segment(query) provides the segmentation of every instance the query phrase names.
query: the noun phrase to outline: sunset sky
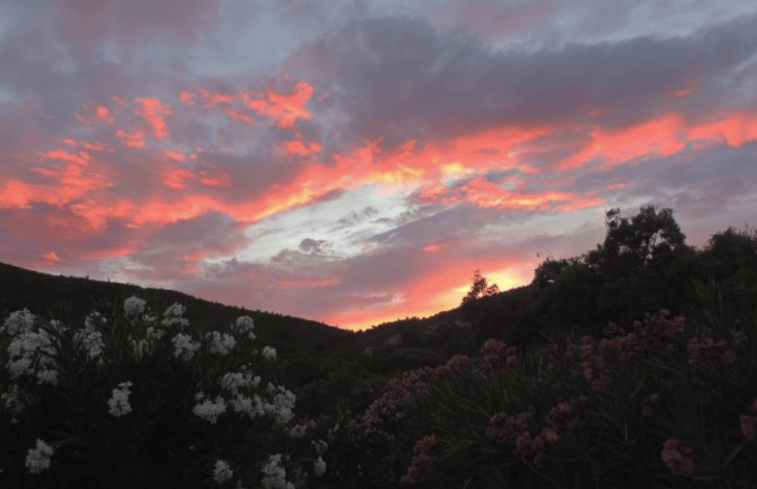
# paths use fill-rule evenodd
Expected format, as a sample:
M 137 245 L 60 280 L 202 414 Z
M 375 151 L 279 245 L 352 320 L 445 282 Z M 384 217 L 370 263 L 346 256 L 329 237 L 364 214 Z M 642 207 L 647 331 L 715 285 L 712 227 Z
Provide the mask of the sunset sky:
M 672 209 L 690 245 L 702 248 L 712 233 L 757 222 L 757 7 L 755 0 L 327 0 L 0 0 L 0 261 L 39 271 L 173 289 L 222 303 L 312 319 L 357 330 L 408 316 L 429 316 L 458 306 L 471 284 L 475 268 L 503 290 L 531 282 L 534 269 L 545 257 L 562 258 L 581 254 L 605 239 L 604 212 L 617 206 L 629 217 L 646 204 Z

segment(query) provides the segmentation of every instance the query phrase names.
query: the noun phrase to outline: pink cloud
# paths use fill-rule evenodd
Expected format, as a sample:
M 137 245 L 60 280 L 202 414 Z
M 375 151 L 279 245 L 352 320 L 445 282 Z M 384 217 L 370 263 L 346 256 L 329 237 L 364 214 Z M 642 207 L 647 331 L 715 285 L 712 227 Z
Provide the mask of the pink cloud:
M 168 135 L 168 131 L 165 120 L 161 115 L 172 114 L 173 112 L 170 107 L 164 106 L 158 98 L 136 98 L 132 101 L 142 106 L 135 111 L 138 115 L 142 116 L 145 121 L 153 130 L 153 136 L 157 139 L 165 139 Z
M 262 99 L 245 92 L 243 95 L 243 100 L 247 106 L 262 115 L 270 116 L 277 120 L 283 127 L 291 127 L 294 122 L 298 119 L 310 119 L 311 114 L 306 106 L 314 92 L 314 88 L 307 81 L 301 80 L 293 87 L 292 92 L 279 92 L 273 87 L 269 87 L 265 89 L 265 95 Z

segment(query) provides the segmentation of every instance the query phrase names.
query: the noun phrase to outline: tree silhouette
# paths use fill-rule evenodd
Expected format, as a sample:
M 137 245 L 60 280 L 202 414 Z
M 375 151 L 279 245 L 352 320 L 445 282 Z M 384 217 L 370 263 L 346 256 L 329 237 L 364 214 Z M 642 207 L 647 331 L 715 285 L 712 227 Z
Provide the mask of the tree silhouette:
M 480 270 L 475 270 L 473 279 L 473 283 L 467 295 L 462 299 L 462 305 L 467 304 L 481 297 L 489 296 L 498 293 L 500 290 L 496 283 L 489 286 L 487 286 L 487 279 L 481 275 Z

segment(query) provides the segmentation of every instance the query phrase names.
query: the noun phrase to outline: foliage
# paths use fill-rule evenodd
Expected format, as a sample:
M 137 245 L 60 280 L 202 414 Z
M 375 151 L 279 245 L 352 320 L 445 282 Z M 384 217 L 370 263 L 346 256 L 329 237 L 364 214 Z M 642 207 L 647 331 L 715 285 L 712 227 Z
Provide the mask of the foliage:
M 499 293 L 499 289 L 497 284 L 487 285 L 487 279 L 481 275 L 480 270 L 475 270 L 473 279 L 473 283 L 467 295 L 462 299 L 462 306 L 481 297 L 484 297 Z
M 253 319 L 243 315 L 229 327 L 229 333 L 205 332 L 188 324 L 181 304 L 173 304 L 159 317 L 145 308 L 145 301 L 134 297 L 124 300 L 123 313 L 114 308 L 105 316 L 94 310 L 80 327 L 37 318 L 26 310 L 9 315 L 0 331 L 0 398 L 0 427 L 4 441 L 0 457 L 3 487 L 176 487 L 204 487 L 228 482 L 259 483 L 266 459 L 282 434 L 282 427 L 293 417 L 294 395 L 276 382 L 275 349 L 254 349 Z M 277 465 L 277 480 L 284 479 Z

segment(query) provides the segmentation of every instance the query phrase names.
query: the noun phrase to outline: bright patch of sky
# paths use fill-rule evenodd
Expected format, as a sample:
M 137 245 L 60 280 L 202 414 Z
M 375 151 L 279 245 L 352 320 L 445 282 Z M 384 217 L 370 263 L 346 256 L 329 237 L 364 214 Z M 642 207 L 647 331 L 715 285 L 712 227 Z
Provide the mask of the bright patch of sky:
M 329 249 L 340 258 L 347 258 L 362 253 L 364 245 L 361 240 L 372 235 L 393 229 L 395 220 L 408 210 L 403 192 L 388 193 L 375 191 L 375 187 L 370 184 L 343 192 L 339 198 L 271 216 L 247 228 L 244 234 L 255 241 L 251 246 L 237 255 L 238 260 L 263 264 L 283 250 L 296 250 L 304 239 L 323 240 L 329 242 Z M 340 219 L 350 224 L 340 225 Z M 342 227 L 341 231 L 333 231 Z

